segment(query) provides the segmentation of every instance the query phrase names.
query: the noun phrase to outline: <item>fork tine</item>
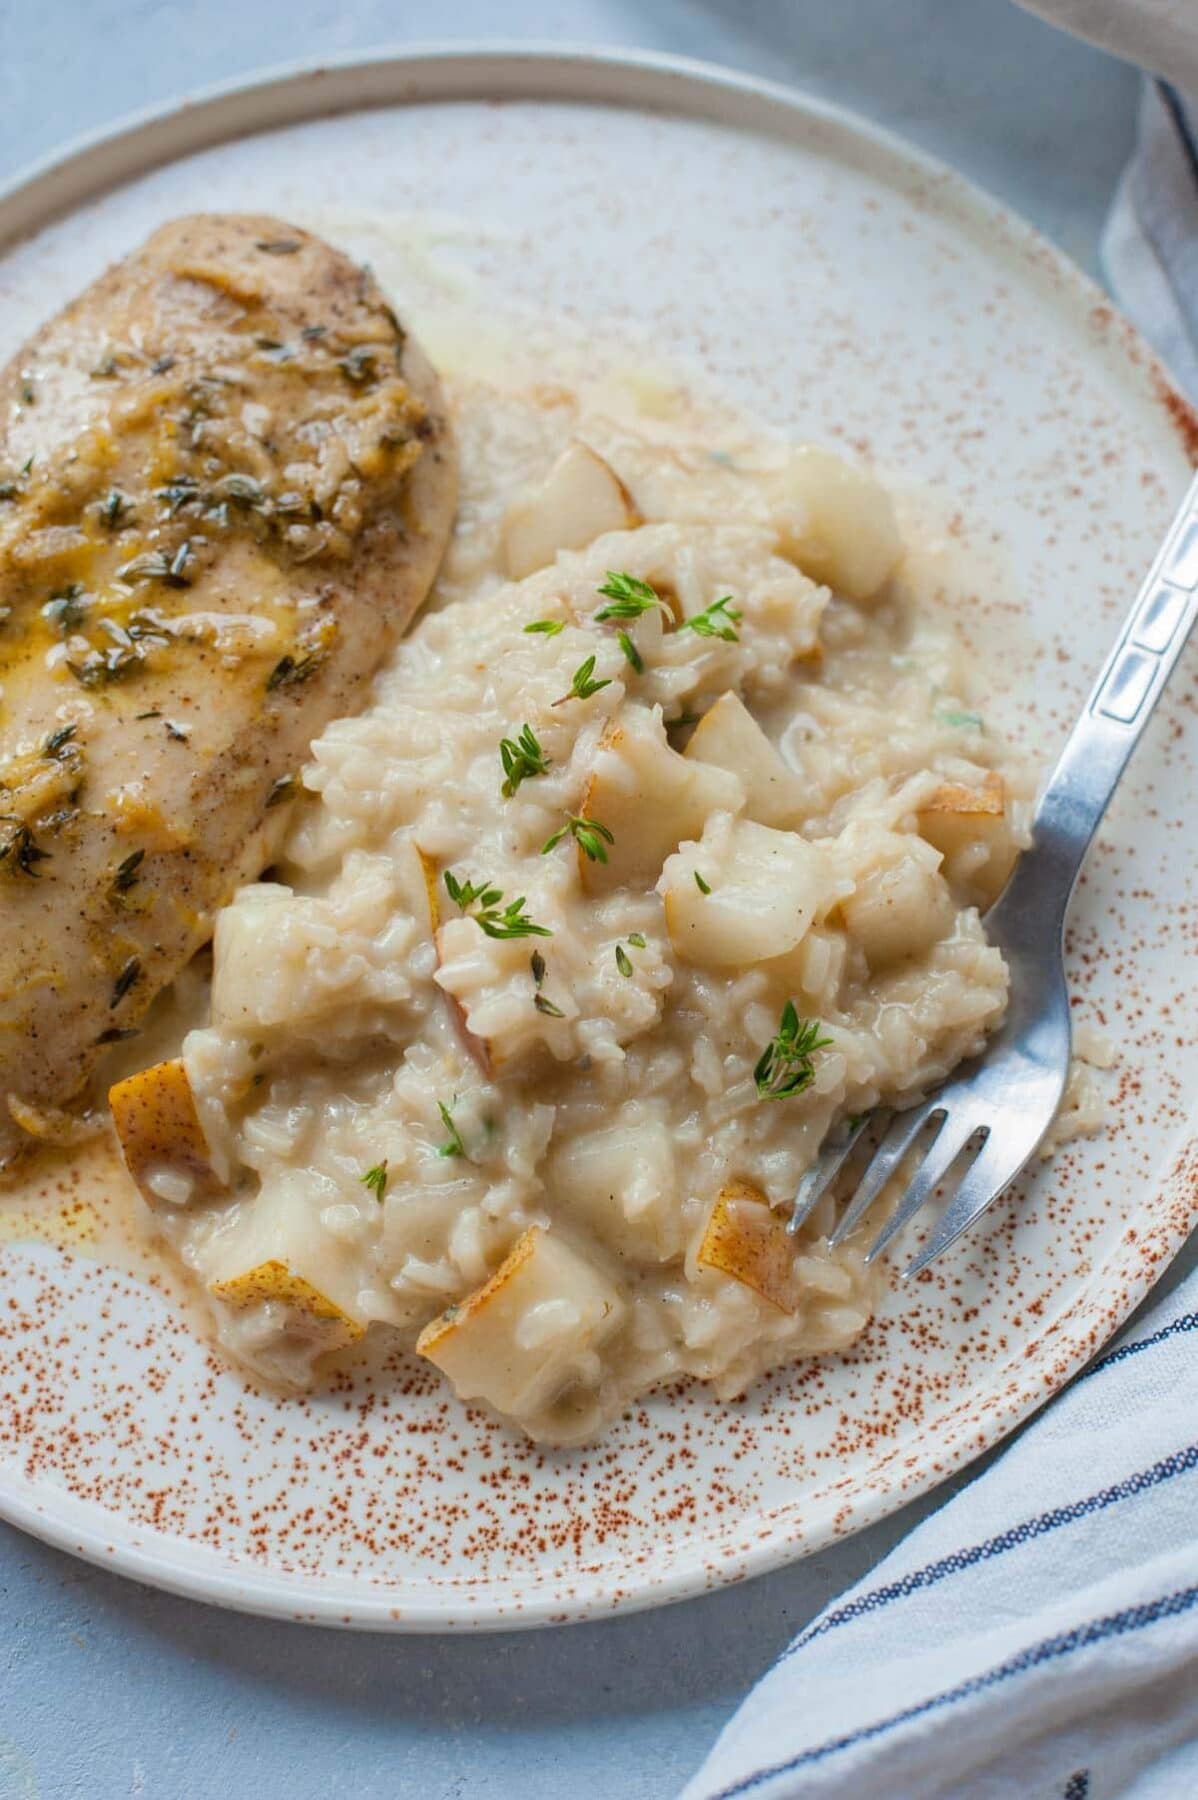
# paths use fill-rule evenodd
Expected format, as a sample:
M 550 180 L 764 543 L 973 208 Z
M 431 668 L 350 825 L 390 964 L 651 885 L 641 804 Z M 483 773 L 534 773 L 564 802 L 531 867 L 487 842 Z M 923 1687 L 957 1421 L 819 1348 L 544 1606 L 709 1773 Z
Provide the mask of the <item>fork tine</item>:
M 924 1205 L 953 1162 L 965 1147 L 977 1127 L 969 1121 L 949 1112 L 945 1117 L 938 1134 L 891 1216 L 886 1222 L 864 1259 L 867 1264 L 872 1263 Z
M 869 1208 L 889 1179 L 921 1128 L 936 1109 L 934 1102 L 927 1102 L 895 1116 L 865 1170 L 851 1202 L 829 1237 L 829 1247 L 834 1248 L 855 1230 Z
M 815 1161 L 802 1177 L 796 1195 L 792 1214 L 787 1228 L 790 1233 L 798 1233 L 841 1170 L 874 1114 L 865 1113 L 846 1130 L 835 1132 L 821 1149 Z
M 902 1280 L 909 1280 L 932 1262 L 975 1222 L 1012 1182 L 1020 1169 L 1012 1167 L 1009 1150 L 992 1134 L 965 1175 L 930 1237 L 903 1274 Z

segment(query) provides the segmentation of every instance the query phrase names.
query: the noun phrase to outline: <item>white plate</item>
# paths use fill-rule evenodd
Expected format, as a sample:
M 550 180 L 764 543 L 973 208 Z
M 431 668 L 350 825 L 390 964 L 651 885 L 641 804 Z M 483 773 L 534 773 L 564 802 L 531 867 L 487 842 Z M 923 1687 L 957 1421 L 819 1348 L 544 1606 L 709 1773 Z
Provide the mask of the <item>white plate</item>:
M 158 1585 L 263 1613 L 382 1628 L 442 1629 L 552 1622 L 672 1599 L 767 1569 L 871 1522 L 997 1440 L 1081 1366 L 1136 1303 L 1182 1242 L 1195 1204 L 1194 1073 L 1184 906 L 1198 868 L 1198 716 L 1181 671 L 1093 854 L 1070 929 L 1078 999 L 1121 1045 L 1109 1133 L 1064 1152 L 909 1293 L 894 1293 L 853 1355 L 795 1365 L 728 1406 L 692 1386 L 638 1408 L 594 1449 L 547 1455 L 461 1407 L 426 1377 L 401 1370 L 334 1395 L 286 1403 L 254 1389 L 208 1353 L 186 1316 L 118 1271 L 48 1246 L 4 1247 L 0 1304 L 0 1512 L 49 1541 Z M 339 235 L 369 255 L 379 212 L 481 223 L 479 238 L 451 224 L 452 255 L 487 303 L 548 305 L 593 331 L 634 330 L 717 378 L 748 407 L 797 436 L 842 443 L 955 498 L 978 556 L 979 624 L 1022 596 L 1027 677 L 1000 702 L 1007 722 L 1048 746 L 1059 738 L 1181 490 L 1198 431 L 1145 346 L 1091 285 L 1027 228 L 954 176 L 845 115 L 746 79 L 658 59 L 499 52 L 412 55 L 299 73 L 217 95 L 87 145 L 0 196 L 0 353 L 167 215 L 203 207 L 356 215 Z

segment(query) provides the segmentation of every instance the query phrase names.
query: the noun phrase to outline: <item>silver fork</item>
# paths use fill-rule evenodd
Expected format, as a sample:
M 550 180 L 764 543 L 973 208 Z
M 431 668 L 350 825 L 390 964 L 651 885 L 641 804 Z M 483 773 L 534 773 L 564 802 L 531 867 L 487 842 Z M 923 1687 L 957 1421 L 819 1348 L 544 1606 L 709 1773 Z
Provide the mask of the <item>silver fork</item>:
M 1198 480 L 1196 475 L 1039 801 L 1033 824 L 1033 842 L 985 920 L 987 936 L 1003 953 L 1010 970 L 1009 1005 L 1004 1021 L 983 1052 L 917 1104 L 893 1115 L 829 1241 L 835 1246 L 855 1231 L 907 1154 L 921 1159 L 900 1199 L 867 1254 L 867 1262 L 878 1257 L 921 1209 L 964 1152 L 972 1157 L 933 1232 L 902 1278 L 908 1279 L 930 1264 L 979 1218 L 1019 1175 L 1043 1140 L 1064 1095 L 1071 1052 L 1071 1021 L 1063 964 L 1064 918 L 1080 868 L 1103 813 L 1198 617 Z M 834 1131 L 800 1184 L 789 1225 L 792 1233 L 802 1226 L 878 1116 L 876 1112 Z

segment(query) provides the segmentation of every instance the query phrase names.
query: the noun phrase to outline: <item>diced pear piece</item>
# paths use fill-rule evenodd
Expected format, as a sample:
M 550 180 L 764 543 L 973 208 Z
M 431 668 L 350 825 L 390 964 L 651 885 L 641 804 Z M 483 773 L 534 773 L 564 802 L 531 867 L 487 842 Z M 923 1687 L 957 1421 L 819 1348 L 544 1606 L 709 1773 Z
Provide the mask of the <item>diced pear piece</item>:
M 576 1376 L 581 1362 L 610 1335 L 623 1317 L 624 1305 L 616 1289 L 594 1266 L 552 1233 L 534 1225 L 525 1231 L 486 1283 L 457 1305 L 452 1306 L 423 1329 L 415 1348 L 445 1373 L 462 1399 L 483 1398 L 500 1412 L 517 1417 L 537 1412 L 556 1398 Z
M 807 445 L 794 453 L 782 469 L 771 473 L 769 481 L 773 491 L 773 514 L 781 551 L 812 578 L 859 602 L 871 598 L 894 570 L 903 549 L 892 501 L 882 485 L 863 469 L 823 449 Z
M 655 1264 L 670 1260 L 681 1250 L 680 1224 L 675 1199 L 675 1166 L 672 1134 L 663 1119 L 644 1119 L 574 1136 L 552 1155 L 547 1168 L 547 1185 L 557 1201 L 583 1223 L 611 1250 L 634 1261 Z
M 973 903 L 985 908 L 992 903 L 1005 886 L 1018 855 L 1007 807 L 1005 785 L 1000 774 L 989 770 L 978 787 L 955 782 L 941 783 L 918 813 L 919 834 L 943 855 L 943 871 L 951 886 Z
M 416 853 L 424 885 L 427 902 L 430 928 L 435 935 L 441 923 L 440 891 L 438 877 L 438 866 L 435 860 L 416 845 Z
M 150 1205 L 161 1204 L 165 1195 L 177 1193 L 190 1199 L 210 1194 L 220 1186 L 211 1164 L 209 1148 L 200 1122 L 191 1085 L 182 1059 L 174 1059 L 145 1068 L 113 1086 L 108 1093 L 109 1104 L 125 1164 L 142 1195 Z
M 904 958 L 921 955 L 950 932 L 955 914 L 949 888 L 940 873 L 915 856 L 907 855 L 871 868 L 857 883 L 854 893 L 843 902 L 842 910 L 848 931 L 863 949 L 871 970 L 880 970 Z
M 696 727 L 683 755 L 729 771 L 739 779 L 745 792 L 747 816 L 765 825 L 778 827 L 793 823 L 805 808 L 802 780 L 787 764 L 735 692 L 728 691 L 710 708 Z
M 460 997 L 443 984 L 440 984 L 461 1042 L 484 1076 L 490 1079 L 495 1071 L 490 1043 L 471 1029 L 466 1005 Z M 459 960 L 455 946 L 468 935 L 456 929 L 462 921 L 450 921 L 453 928 L 447 935 L 447 928 L 443 926 L 434 931 L 437 972 Z M 435 889 L 433 899 L 436 904 Z
M 277 1303 L 288 1309 L 288 1329 L 316 1347 L 320 1355 L 361 1339 L 366 1328 L 304 1277 L 293 1272 L 283 1260 L 271 1258 L 238 1275 L 210 1283 L 210 1292 L 238 1311 L 267 1302 Z
M 580 805 L 580 814 L 604 824 L 613 835 L 606 863 L 590 860 L 579 850 L 580 875 L 584 890 L 595 895 L 624 884 L 653 884 L 667 856 L 682 840 L 699 836 L 709 815 L 715 811 L 738 812 L 745 798 L 740 781 L 727 771 L 681 755 L 669 746 L 660 720 L 641 709 L 625 709 L 606 725 Z
M 720 1190 L 696 1255 L 699 1264 L 736 1279 L 782 1312 L 794 1314 L 798 1306 L 798 1284 L 795 1272 L 796 1240 L 787 1232 L 785 1220 L 771 1210 L 765 1195 L 751 1183 L 737 1179 Z
M 626 487 L 605 459 L 585 444 L 575 441 L 566 447 L 535 494 L 509 507 L 502 532 L 506 573 L 517 581 L 554 562 L 559 551 L 583 549 L 605 532 L 635 528 L 643 522 Z
M 666 926 L 675 952 L 686 962 L 714 967 L 736 967 L 780 956 L 791 950 L 805 935 L 826 892 L 826 871 L 819 851 L 795 833 L 778 831 L 748 820 L 719 821 L 696 843 L 685 843 L 665 864 L 657 890 L 663 895 Z M 710 891 L 704 893 L 696 874 Z

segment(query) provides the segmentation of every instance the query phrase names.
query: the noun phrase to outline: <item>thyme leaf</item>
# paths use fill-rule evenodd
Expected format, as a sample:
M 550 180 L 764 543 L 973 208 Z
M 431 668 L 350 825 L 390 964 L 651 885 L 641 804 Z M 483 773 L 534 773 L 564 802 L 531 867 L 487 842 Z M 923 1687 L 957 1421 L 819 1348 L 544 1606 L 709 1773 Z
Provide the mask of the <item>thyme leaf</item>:
M 524 634 L 540 634 L 551 637 L 560 634 L 565 628 L 565 620 L 543 619 L 526 624 L 523 628 Z
M 711 887 L 698 870 L 693 871 L 696 885 L 701 893 L 709 896 L 712 890 Z
M 0 848 L 0 864 L 9 861 L 10 868 L 32 878 L 40 878 L 36 864 L 50 859 L 50 854 L 39 847 L 29 826 L 24 823 L 18 823 L 6 842 Z
M 438 1110 L 444 1125 L 449 1135 L 447 1142 L 439 1146 L 439 1154 L 443 1157 L 460 1156 L 464 1158 L 466 1154 L 465 1147 L 448 1106 L 443 1101 L 438 1101 Z
M 621 629 L 617 634 L 617 640 L 626 659 L 636 673 L 640 674 L 644 672 L 645 665 L 642 657 L 627 631 Z
M 141 973 L 141 965 L 139 957 L 133 956 L 126 961 L 116 978 L 109 1003 L 109 1010 L 114 1009 L 127 995 L 138 979 Z
M 739 642 L 739 635 L 735 628 L 742 618 L 741 612 L 735 608 L 730 594 L 714 602 L 701 612 L 685 619 L 679 627 L 680 630 L 690 630 L 704 638 L 717 638 L 730 642 Z
M 145 849 L 138 849 L 133 852 L 118 865 L 113 878 L 112 887 L 117 894 L 126 894 L 138 879 L 138 872 L 145 855 Z
M 562 1009 L 551 1001 L 541 992 L 537 992 L 534 996 L 534 1006 L 538 1012 L 547 1016 L 558 1018 L 564 1018 L 565 1014 Z
M 621 975 L 625 977 L 632 977 L 634 972 L 633 964 L 621 944 L 617 944 L 615 951 L 615 960 L 617 968 Z
M 381 1204 L 384 1199 L 388 1182 L 388 1159 L 384 1158 L 380 1163 L 370 1168 L 359 1177 L 361 1183 L 373 1193 L 377 1202 Z

